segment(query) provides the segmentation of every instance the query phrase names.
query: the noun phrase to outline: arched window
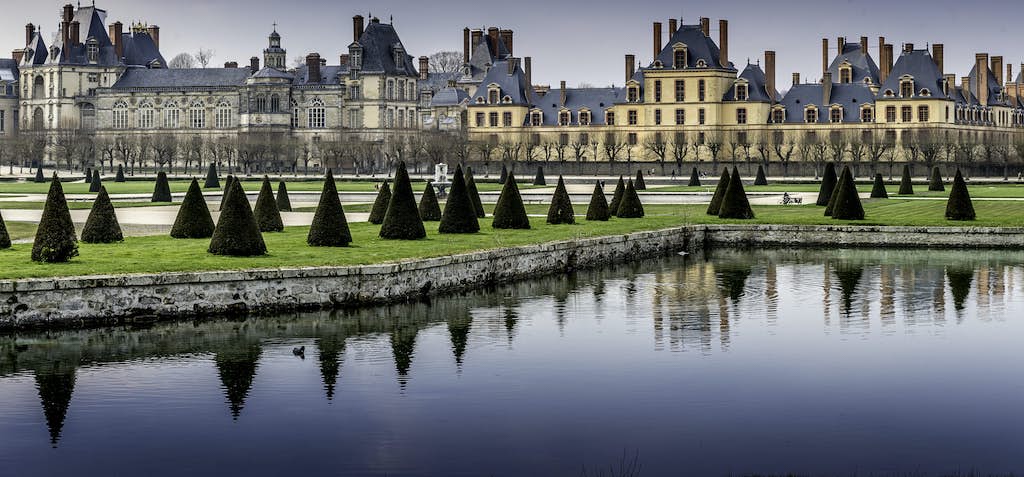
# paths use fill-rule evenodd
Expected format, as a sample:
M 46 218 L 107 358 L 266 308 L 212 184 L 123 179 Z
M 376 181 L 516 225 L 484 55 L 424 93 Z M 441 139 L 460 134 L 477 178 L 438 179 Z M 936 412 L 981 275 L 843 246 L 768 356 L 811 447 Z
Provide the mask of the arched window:
M 913 96 L 914 87 L 914 83 L 912 79 L 906 78 L 908 79 L 902 79 L 900 83 L 900 96 L 904 98 L 909 98 Z
M 393 128 L 395 119 L 394 118 L 394 111 L 389 109 L 386 113 L 385 128 Z
M 195 101 L 190 105 L 189 112 L 189 126 L 193 129 L 202 129 L 206 127 L 206 121 L 204 105 L 201 101 Z
M 150 102 L 146 101 L 139 106 L 137 117 L 138 128 L 143 129 L 152 129 L 154 126 L 154 111 L 153 106 Z
M 98 62 L 99 52 L 99 48 L 98 41 L 94 38 L 89 38 L 87 41 L 87 58 L 90 63 L 94 63 Z
M 273 94 L 270 98 L 270 112 L 275 113 L 280 112 L 280 98 L 278 94 Z
M 113 106 L 112 128 L 123 130 L 128 128 L 128 121 L 129 113 L 127 104 L 123 101 L 119 101 Z
M 42 107 L 38 107 L 33 111 L 32 120 L 32 130 L 42 130 L 45 128 L 44 117 L 44 113 Z
M 164 128 L 175 129 L 180 127 L 180 110 L 175 102 L 171 101 L 166 104 L 163 111 Z
M 290 101 L 291 117 L 291 127 L 294 129 L 298 129 L 300 126 L 300 122 L 299 118 L 300 114 L 300 111 L 297 105 L 294 101 Z
M 852 82 L 852 68 L 847 65 L 843 65 L 839 71 L 840 83 L 844 83 L 844 84 Z
M 262 95 L 258 95 L 255 100 L 255 112 L 267 112 L 267 103 L 266 98 Z
M 312 129 L 322 129 L 326 127 L 325 112 L 324 103 L 318 98 L 314 98 L 310 103 L 310 107 L 308 111 L 308 127 Z
M 95 122 L 96 110 L 94 105 L 87 103 L 81 105 L 80 114 L 80 123 L 82 128 L 86 130 L 95 130 Z
M 226 102 L 222 102 L 217 105 L 215 120 L 217 129 L 224 129 L 232 127 L 232 110 L 230 104 Z M 276 94 L 272 99 L 272 103 L 275 98 L 276 100 Z
M 36 76 L 33 82 L 33 88 L 32 99 L 40 99 L 44 97 L 44 80 L 43 76 Z

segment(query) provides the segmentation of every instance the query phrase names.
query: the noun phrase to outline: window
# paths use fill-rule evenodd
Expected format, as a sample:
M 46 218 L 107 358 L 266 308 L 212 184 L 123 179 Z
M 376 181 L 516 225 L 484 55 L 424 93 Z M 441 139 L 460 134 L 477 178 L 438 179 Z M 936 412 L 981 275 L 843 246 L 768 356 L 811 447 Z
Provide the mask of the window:
M 148 102 L 145 102 L 139 107 L 137 119 L 138 123 L 138 128 L 143 129 L 152 129 L 154 126 L 154 112 L 152 104 Z
M 930 110 L 928 106 L 923 105 L 918 107 L 918 122 L 929 122 Z
M 706 112 L 704 108 L 700 108 L 698 111 L 698 124 L 703 126 L 706 122 Z
M 897 117 L 896 108 L 895 106 L 886 106 L 886 121 L 890 123 L 896 122 Z
M 498 113 L 496 112 L 491 112 L 488 116 L 488 125 L 491 127 L 497 127 L 498 125 Z
M 579 137 L 580 138 L 579 140 L 581 144 L 589 144 L 589 134 L 587 133 L 581 133 Z
M 543 122 L 543 114 L 539 111 L 535 111 L 531 113 L 531 126 L 541 126 Z
M 6 111 L 0 110 L 0 133 L 1 133 L 5 131 L 6 123 L 5 125 L 6 120 L 5 115 L 6 115 Z
M 913 108 L 910 106 L 903 106 L 901 109 L 901 116 L 902 122 L 907 123 L 912 122 L 913 117 Z
M 589 126 L 592 121 L 591 111 L 580 111 L 578 114 L 579 121 L 579 125 L 584 126 Z
M 747 108 L 738 108 L 736 111 L 736 118 L 737 124 L 747 124 Z
M 395 128 L 395 117 L 394 110 L 387 110 L 384 114 L 384 128 Z
M 174 129 L 179 128 L 180 111 L 175 102 L 170 102 L 165 105 L 163 113 L 164 117 L 164 128 Z
M 631 146 L 636 146 L 638 143 L 638 137 L 637 133 L 632 132 L 627 134 L 627 143 Z
M 661 125 L 662 121 L 662 110 L 658 109 L 654 111 L 654 119 L 655 125 Z
M 885 140 L 886 144 L 893 145 L 896 143 L 896 136 L 897 134 L 895 130 L 888 130 L 886 131 L 885 132 Z
M 495 104 L 499 103 L 499 95 L 500 93 L 498 89 L 494 88 L 493 88 L 489 90 L 488 95 L 488 102 L 491 104 Z
M 280 112 L 280 98 L 278 94 L 273 94 L 270 98 L 270 112 L 275 113 Z
M 220 129 L 224 129 L 232 127 L 232 110 L 230 105 L 226 102 L 222 102 L 218 104 L 216 111 L 215 118 L 216 127 Z M 274 100 L 278 99 L 276 95 L 272 97 L 272 106 Z
M 255 112 L 267 112 L 267 103 L 266 98 L 262 95 L 258 95 L 255 100 Z
M 852 83 L 852 70 L 849 66 L 845 66 L 840 68 L 840 73 L 839 75 L 840 83 Z
M 397 114 L 397 126 L 400 130 L 401 129 L 405 127 L 405 116 L 400 110 Z M 389 113 L 390 115 L 390 110 Z
M 386 98 L 390 100 L 395 99 L 395 86 L 394 81 L 388 80 L 386 84 Z
M 512 113 L 507 111 L 502 113 L 502 123 L 503 127 L 511 127 L 512 125 Z
M 908 80 L 902 80 L 900 84 L 900 93 L 901 97 L 906 98 L 910 98 L 913 96 L 914 84 L 912 80 L 906 79 Z
M 559 144 L 564 146 L 569 144 L 569 135 L 565 133 L 561 133 L 559 136 Z M 539 138 L 538 136 L 538 140 L 539 142 Z
M 744 145 L 744 146 L 749 144 L 748 140 L 748 136 L 746 131 L 739 131 L 736 136 L 737 138 L 736 142 L 740 145 Z
M 675 123 L 678 125 L 684 125 L 685 123 L 685 110 L 681 109 L 676 109 L 675 112 Z
M 830 111 L 830 123 L 841 123 L 843 119 L 843 109 L 839 107 L 833 107 Z
M 612 111 L 607 111 L 606 114 L 606 125 L 613 126 L 615 125 L 615 113 Z
M 636 110 L 629 110 L 627 114 L 627 120 L 629 125 L 637 125 L 638 123 L 638 114 Z
M 702 102 L 705 101 L 706 93 L 706 81 L 702 79 L 698 81 L 698 101 Z
M 861 121 L 865 123 L 869 123 L 874 121 L 873 115 L 873 111 L 870 107 L 866 107 L 861 109 Z
M 129 113 L 127 103 L 120 101 L 114 105 L 113 112 L 113 117 L 112 124 L 114 129 L 128 129 L 128 119 Z
M 661 102 L 662 96 L 662 84 L 661 80 L 655 80 L 654 85 L 654 102 Z
M 94 63 L 98 62 L 99 52 L 99 48 L 98 41 L 94 38 L 89 38 L 87 41 L 87 58 L 90 63 Z
M 675 98 L 676 102 L 681 102 L 685 101 L 685 80 L 675 80 Z
M 630 86 L 627 90 L 627 102 L 637 102 L 639 99 L 639 88 L 635 86 Z
M 748 98 L 748 85 L 744 84 L 737 84 L 736 87 L 736 101 L 746 101 Z
M 775 123 L 780 124 L 785 122 L 785 111 L 782 109 L 776 109 L 772 111 L 772 122 Z
M 189 111 L 189 124 L 192 129 L 202 129 L 206 127 L 206 122 L 204 106 L 202 102 L 196 101 L 191 104 Z
M 351 85 L 349 89 L 349 99 L 356 100 L 360 99 L 360 86 L 356 85 Z
M 681 47 L 674 50 L 673 61 L 673 66 L 678 69 L 685 68 L 687 64 L 687 50 L 685 47 Z
M 321 99 L 315 98 L 310 102 L 310 106 L 307 113 L 307 126 L 311 129 L 322 129 L 326 127 L 325 109 L 324 104 Z
M 407 98 L 405 98 L 406 94 L 406 90 L 405 81 L 399 81 L 397 89 L 398 95 L 398 99 L 399 101 L 403 101 Z
M 290 106 L 291 106 L 291 127 L 294 129 L 298 129 L 300 126 L 300 111 L 296 104 L 293 101 Z M 349 122 L 350 127 L 352 127 L 353 122 Z
M 476 126 L 479 127 L 484 127 L 485 125 L 485 114 L 481 112 L 477 112 L 475 116 L 476 120 Z
M 818 122 L 818 111 L 815 107 L 810 107 L 805 110 L 805 122 L 809 124 L 816 123 Z
M 558 122 L 560 126 L 566 126 L 570 125 L 571 121 L 571 113 L 568 111 L 560 111 L 559 114 L 559 118 Z

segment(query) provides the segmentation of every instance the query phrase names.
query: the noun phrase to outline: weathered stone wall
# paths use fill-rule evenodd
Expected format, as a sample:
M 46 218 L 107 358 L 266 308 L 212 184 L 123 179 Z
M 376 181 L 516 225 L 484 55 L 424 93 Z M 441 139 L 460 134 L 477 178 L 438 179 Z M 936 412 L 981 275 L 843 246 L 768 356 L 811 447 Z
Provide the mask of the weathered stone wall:
M 846 247 L 899 248 L 996 248 L 1000 249 L 1024 247 L 1024 228 L 922 227 L 843 226 L 759 225 L 706 226 L 706 247 L 742 246 L 803 247 L 817 247 L 840 248 Z

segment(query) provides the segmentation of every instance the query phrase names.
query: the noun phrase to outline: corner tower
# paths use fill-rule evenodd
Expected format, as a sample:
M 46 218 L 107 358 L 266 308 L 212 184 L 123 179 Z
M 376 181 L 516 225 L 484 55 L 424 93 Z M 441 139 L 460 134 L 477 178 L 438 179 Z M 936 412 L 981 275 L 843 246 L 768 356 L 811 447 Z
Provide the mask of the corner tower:
M 269 36 L 269 42 L 268 47 L 264 51 L 264 63 L 265 67 L 274 68 L 281 71 L 285 71 L 287 67 L 286 64 L 286 58 L 287 54 L 286 50 L 281 47 L 281 36 L 276 30 L 276 23 L 274 29 Z

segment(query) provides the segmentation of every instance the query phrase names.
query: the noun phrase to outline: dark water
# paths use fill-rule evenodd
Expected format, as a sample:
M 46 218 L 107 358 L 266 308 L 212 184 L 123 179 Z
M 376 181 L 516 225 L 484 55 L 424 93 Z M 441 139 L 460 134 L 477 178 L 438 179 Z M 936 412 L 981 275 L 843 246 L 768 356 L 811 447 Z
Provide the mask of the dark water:
M 498 475 L 595 475 L 635 459 L 642 475 L 727 475 L 795 473 L 818 475 L 934 475 L 975 469 L 987 473 L 1022 472 L 1024 462 L 1024 253 L 968 252 L 764 251 L 716 253 L 707 257 L 676 258 L 527 283 L 421 304 L 367 310 L 113 329 L 0 336 L 0 475 Z M 292 352 L 305 345 L 305 359 Z

